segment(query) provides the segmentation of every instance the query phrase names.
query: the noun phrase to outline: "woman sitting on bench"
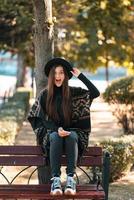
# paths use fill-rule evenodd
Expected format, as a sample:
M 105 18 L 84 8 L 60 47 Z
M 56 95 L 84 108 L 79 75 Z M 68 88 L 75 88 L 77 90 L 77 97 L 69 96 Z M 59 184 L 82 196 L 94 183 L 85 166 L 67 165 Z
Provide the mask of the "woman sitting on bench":
M 65 153 L 67 158 L 67 166 L 66 170 L 67 178 L 66 185 L 64 190 L 64 194 L 69 195 L 75 195 L 76 191 L 76 183 L 73 177 L 74 177 L 75 170 L 77 163 L 78 156 L 81 156 L 84 151 L 88 145 L 88 139 L 91 128 L 90 123 L 90 106 L 93 99 L 99 96 L 99 92 L 97 88 L 76 68 L 72 68 L 71 64 L 67 61 L 61 58 L 53 58 L 46 64 L 45 69 L 45 73 L 48 78 L 48 87 L 41 91 L 39 96 L 36 100 L 28 116 L 28 120 L 29 120 L 35 132 L 40 143 L 45 151 L 48 155 L 51 168 L 52 177 L 51 194 L 54 195 L 62 195 L 63 193 L 60 177 L 61 173 L 60 169 L 61 167 L 61 158 L 63 153 Z M 83 82 L 86 86 L 88 90 L 78 87 L 71 87 L 68 85 L 68 81 L 72 76 L 73 75 Z

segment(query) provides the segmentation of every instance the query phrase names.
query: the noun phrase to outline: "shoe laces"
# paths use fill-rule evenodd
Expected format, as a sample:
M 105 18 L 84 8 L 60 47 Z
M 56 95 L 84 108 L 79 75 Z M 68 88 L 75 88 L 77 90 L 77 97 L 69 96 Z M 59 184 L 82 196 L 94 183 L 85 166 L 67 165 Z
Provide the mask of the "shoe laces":
M 74 179 L 72 178 L 74 177 L 69 177 L 68 175 L 67 180 L 67 187 L 71 188 L 75 188 L 76 183 Z
M 54 177 L 51 179 L 53 182 L 52 184 L 54 188 L 61 188 L 61 182 L 60 177 Z

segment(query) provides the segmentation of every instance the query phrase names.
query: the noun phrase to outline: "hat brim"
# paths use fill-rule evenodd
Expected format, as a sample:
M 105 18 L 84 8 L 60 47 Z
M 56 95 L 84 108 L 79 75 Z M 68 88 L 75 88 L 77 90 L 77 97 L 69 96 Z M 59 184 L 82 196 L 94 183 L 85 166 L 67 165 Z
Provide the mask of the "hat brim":
M 45 69 L 44 70 L 47 77 L 49 76 L 49 73 L 52 67 L 56 65 L 60 65 L 64 67 L 66 69 L 69 79 L 73 76 L 71 72 L 73 69 L 72 65 L 67 61 L 65 59 L 61 58 L 54 58 L 50 60 L 49 60 L 45 66 Z

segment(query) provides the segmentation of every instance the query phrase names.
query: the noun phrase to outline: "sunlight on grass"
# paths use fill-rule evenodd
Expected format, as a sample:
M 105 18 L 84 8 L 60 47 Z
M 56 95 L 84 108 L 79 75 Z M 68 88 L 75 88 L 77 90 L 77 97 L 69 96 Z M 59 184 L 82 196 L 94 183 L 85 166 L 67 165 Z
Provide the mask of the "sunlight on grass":
M 109 192 L 109 200 L 130 200 L 134 200 L 134 182 L 133 184 L 131 183 L 126 184 L 122 183 L 123 184 L 119 183 L 115 183 L 117 184 L 113 183 L 115 184 L 110 185 Z M 117 198 L 118 196 L 118 199 Z
M 132 172 L 130 172 L 123 177 L 119 180 L 116 182 L 111 184 L 109 190 L 109 200 L 117 200 L 117 196 L 118 198 L 118 200 L 134 200 L 134 171 Z

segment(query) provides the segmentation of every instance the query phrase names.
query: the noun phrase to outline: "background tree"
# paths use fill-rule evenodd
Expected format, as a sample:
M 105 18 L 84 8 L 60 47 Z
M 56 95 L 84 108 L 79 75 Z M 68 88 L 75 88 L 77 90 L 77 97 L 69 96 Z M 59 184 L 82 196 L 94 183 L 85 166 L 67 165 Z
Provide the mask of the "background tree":
M 79 36 L 84 32 L 80 30 L 79 29 L 79 24 L 77 23 L 76 16 L 78 15 L 78 11 L 81 6 L 81 0 L 79 2 L 76 0 L 67 0 L 69 1 L 61 0 L 53 0 L 53 11 L 55 18 L 56 16 L 55 33 L 55 44 L 54 46 L 55 50 L 54 52 L 56 56 L 62 56 L 76 64 L 77 64 L 78 60 L 78 58 L 77 56 L 79 51 L 79 47 L 81 42 L 81 38 L 79 41 Z
M 81 1 L 77 2 L 74 0 L 69 0 L 63 3 L 59 0 L 58 3 L 54 1 L 58 8 L 63 8 L 59 12 L 55 14 L 57 16 L 57 28 L 59 36 L 63 29 L 63 34 L 61 34 L 61 38 L 57 40 L 57 52 L 71 60 L 77 65 L 86 68 L 90 71 L 93 71 L 100 66 L 106 66 L 106 79 L 108 82 L 108 67 L 110 62 L 114 60 L 114 64 L 119 65 L 133 65 L 133 54 L 132 48 L 133 41 L 132 34 L 134 26 L 133 22 L 134 18 L 132 7 L 133 5 L 133 1 L 127 0 L 119 0 L 118 2 L 115 0 L 111 1 L 105 0 L 101 0 Z M 58 9 L 55 10 L 58 11 Z
M 133 5 L 134 1 L 126 0 L 120 0 L 120 3 L 114 0 L 113 1 L 101 0 L 93 1 L 73 0 L 53 0 L 53 15 L 57 18 L 57 22 L 55 25 L 55 42 L 54 49 L 55 47 L 54 56 L 62 56 L 68 59 L 78 66 L 86 68 L 90 71 L 94 71 L 98 67 L 104 65 L 108 66 L 112 59 L 117 64 L 126 66 L 132 71 L 134 67 L 133 54 L 133 24 L 134 12 Z M 20 0 L 21 1 L 13 0 L 12 2 L 8 0 L 0 0 L 1 19 L 0 20 L 0 38 L 2 49 L 5 48 L 11 49 L 15 52 L 22 52 L 19 57 L 23 66 L 26 66 L 27 63 L 32 66 L 34 62 L 33 40 L 32 32 L 33 28 L 33 16 L 32 1 Z M 21 80 L 22 74 L 17 80 Z M 24 70 L 19 70 L 23 72 Z
M 108 81 L 109 77 L 108 76 L 108 70 L 109 62 L 112 61 L 121 65 L 127 60 L 128 56 L 130 56 L 128 49 L 132 44 L 130 33 L 130 29 L 134 28 L 132 21 L 132 18 L 130 18 L 130 6 L 132 5 L 132 1 L 127 1 L 121 0 L 117 1 L 115 0 L 111 1 L 105 0 L 101 1 L 97 0 L 95 1 L 84 1 L 83 5 L 79 11 L 78 19 L 80 26 L 84 30 L 86 37 L 86 41 L 81 45 L 79 55 L 81 57 L 83 57 L 83 63 L 84 63 L 90 66 L 94 65 L 98 66 L 102 66 L 102 65 L 106 67 L 106 80 Z
M 134 46 L 134 22 L 133 24 L 134 18 L 134 1 L 132 1 L 130 6 L 129 9 L 129 15 L 127 16 L 131 22 L 131 26 L 129 28 L 130 39 L 131 41 L 131 45 L 127 47 L 127 58 L 124 63 L 124 67 L 125 65 L 128 69 L 128 73 L 130 74 L 134 74 L 134 50 L 133 52 Z
M 23 86 L 24 82 L 24 77 L 25 67 L 29 62 L 31 66 L 32 64 L 33 66 L 33 53 L 32 36 L 31 36 L 33 20 L 32 19 L 33 15 L 32 10 L 32 5 L 30 2 L 23 0 L 18 1 L 16 0 L 11 1 L 9 0 L 0 0 L 0 16 L 1 14 L 0 21 L 0 48 L 1 50 L 10 51 L 14 54 L 18 54 L 18 63 L 17 82 L 17 86 Z

